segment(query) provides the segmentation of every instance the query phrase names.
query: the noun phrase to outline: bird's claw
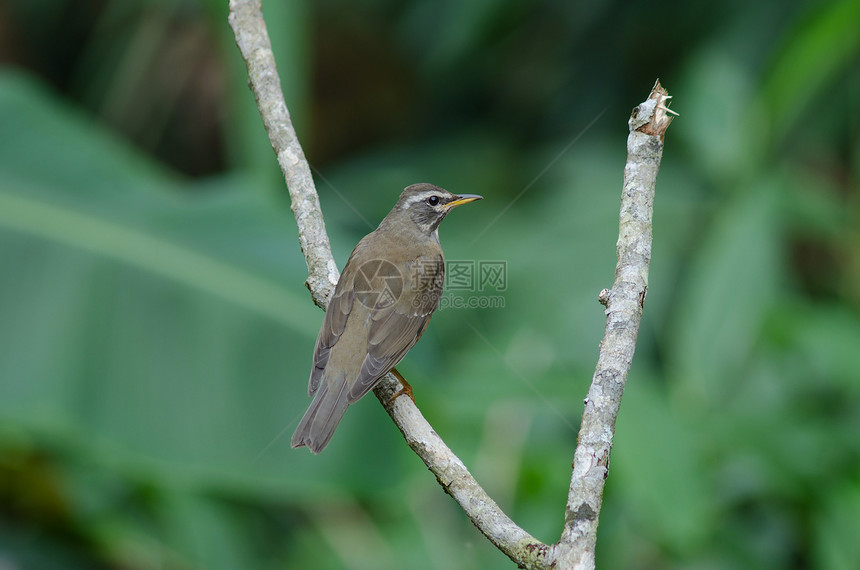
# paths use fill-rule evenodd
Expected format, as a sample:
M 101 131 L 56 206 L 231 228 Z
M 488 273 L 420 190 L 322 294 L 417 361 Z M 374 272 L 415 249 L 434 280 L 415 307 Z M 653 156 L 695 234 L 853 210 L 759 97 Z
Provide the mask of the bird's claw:
M 392 369 L 391 373 L 397 378 L 401 385 L 401 388 L 397 391 L 387 400 L 386 404 L 389 405 L 393 403 L 400 395 L 407 395 L 415 404 L 415 400 L 412 387 L 411 386 L 396 369 Z

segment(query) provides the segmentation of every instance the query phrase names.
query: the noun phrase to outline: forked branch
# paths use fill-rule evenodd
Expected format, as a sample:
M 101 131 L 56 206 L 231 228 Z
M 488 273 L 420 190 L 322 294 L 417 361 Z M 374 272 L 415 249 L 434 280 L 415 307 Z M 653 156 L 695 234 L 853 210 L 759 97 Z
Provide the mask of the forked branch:
M 557 545 L 545 545 L 516 525 L 483 490 L 459 458 L 445 445 L 410 398 L 390 398 L 403 387 L 393 374 L 386 375 L 374 391 L 414 452 L 421 458 L 443 487 L 460 505 L 479 530 L 521 568 L 593 568 L 597 523 L 615 420 L 634 349 L 644 302 L 651 242 L 651 214 L 656 176 L 662 152 L 662 136 L 671 118 L 666 118 L 666 92 L 657 84 L 649 100 L 637 107 L 631 120 L 618 247 L 619 258 L 614 287 L 600 296 L 607 313 L 606 333 L 583 417 L 561 540 Z M 230 0 L 230 23 L 248 69 L 250 86 L 288 187 L 299 232 L 299 240 L 310 272 L 306 283 L 316 304 L 325 309 L 339 275 L 331 250 L 311 172 L 293 128 L 283 96 L 259 0 Z

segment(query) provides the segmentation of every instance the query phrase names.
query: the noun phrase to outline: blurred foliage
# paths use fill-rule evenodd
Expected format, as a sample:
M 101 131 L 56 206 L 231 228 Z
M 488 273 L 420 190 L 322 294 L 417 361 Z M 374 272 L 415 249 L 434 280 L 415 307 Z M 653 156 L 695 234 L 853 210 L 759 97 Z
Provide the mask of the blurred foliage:
M 713 3 L 458 1 L 267 2 L 264 6 L 288 103 L 314 169 L 336 257 L 342 265 L 355 242 L 382 218 L 404 185 L 422 180 L 487 197 L 450 218 L 442 231 L 448 260 L 503 260 L 508 267 L 503 309 L 444 309 L 402 366 L 428 419 L 512 517 L 541 540 L 555 542 L 560 531 L 578 420 L 602 335 L 603 317 L 595 295 L 612 280 L 627 115 L 660 76 L 681 115 L 669 130 L 656 201 L 653 263 L 643 329 L 617 429 L 596 557 L 601 568 L 860 568 L 860 134 L 860 4 L 857 0 Z M 0 10 L 0 567 L 29 569 L 504 568 L 511 563 L 484 540 L 439 488 L 372 398 L 352 408 L 329 448 L 320 457 L 289 449 L 288 435 L 305 408 L 309 357 L 321 318 L 302 285 L 306 273 L 281 180 L 226 22 L 226 1 L 4 0 Z

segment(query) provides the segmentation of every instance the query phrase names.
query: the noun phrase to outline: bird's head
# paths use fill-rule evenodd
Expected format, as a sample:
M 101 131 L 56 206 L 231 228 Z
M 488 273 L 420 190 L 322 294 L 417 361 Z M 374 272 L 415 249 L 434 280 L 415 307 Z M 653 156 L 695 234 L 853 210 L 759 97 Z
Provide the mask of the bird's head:
M 482 199 L 482 196 L 471 194 L 457 195 L 437 186 L 426 183 L 419 183 L 407 187 L 402 193 L 397 203 L 380 226 L 386 225 L 396 230 L 404 231 L 408 229 L 416 229 L 427 236 L 435 233 L 439 225 L 448 213 L 457 206 Z

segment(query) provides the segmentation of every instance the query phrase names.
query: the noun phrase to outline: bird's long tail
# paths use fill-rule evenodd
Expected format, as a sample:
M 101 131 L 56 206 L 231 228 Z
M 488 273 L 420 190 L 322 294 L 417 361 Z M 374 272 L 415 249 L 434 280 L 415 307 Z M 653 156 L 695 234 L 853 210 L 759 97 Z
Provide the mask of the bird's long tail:
M 317 454 L 323 450 L 330 441 L 335 430 L 349 405 L 347 385 L 345 378 L 329 383 L 324 377 L 313 400 L 304 416 L 298 425 L 292 437 L 291 444 L 293 448 L 307 446 L 313 453 Z M 331 390 L 332 385 L 336 390 Z

